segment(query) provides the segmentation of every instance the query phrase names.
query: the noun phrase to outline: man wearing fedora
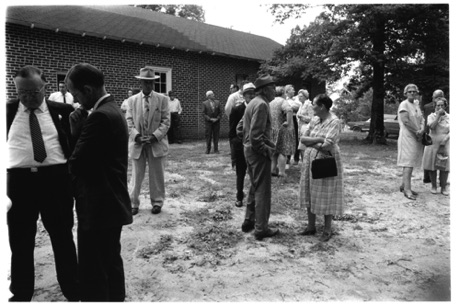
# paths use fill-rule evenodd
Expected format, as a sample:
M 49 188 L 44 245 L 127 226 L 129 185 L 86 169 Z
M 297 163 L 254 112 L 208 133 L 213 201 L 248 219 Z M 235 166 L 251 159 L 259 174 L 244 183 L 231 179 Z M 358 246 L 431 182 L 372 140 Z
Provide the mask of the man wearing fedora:
M 213 141 L 214 147 L 214 153 L 219 153 L 218 146 L 220 127 L 221 111 L 220 106 L 220 102 L 217 100 L 215 100 L 215 95 L 211 90 L 206 93 L 207 100 L 203 102 L 203 114 L 205 121 L 205 126 L 206 148 L 206 154 L 209 154 L 211 149 L 211 140 Z
M 244 99 L 243 101 L 238 101 L 232 108 L 229 115 L 229 136 L 232 158 L 232 167 L 235 166 L 236 170 L 237 201 L 235 203 L 235 207 L 243 207 L 243 202 L 244 194 L 243 190 L 244 186 L 244 180 L 246 173 L 247 167 L 244 153 L 244 149 L 242 139 L 237 134 L 237 126 L 244 114 L 247 104 L 256 96 L 254 91 L 255 87 L 253 83 L 248 83 L 243 86 L 242 92 Z
M 130 192 L 130 196 L 132 203 L 132 214 L 136 215 L 139 211 L 140 202 L 139 197 L 142 183 L 145 175 L 146 165 L 148 162 L 149 168 L 149 181 L 150 199 L 152 207 L 151 213 L 156 214 L 160 213 L 164 203 L 165 195 L 164 170 L 165 166 L 165 160 L 169 150 L 167 135 L 170 125 L 169 100 L 167 96 L 157 93 L 153 90 L 154 86 L 154 80 L 158 78 L 151 67 L 145 67 L 140 70 L 140 74 L 136 78 L 140 80 L 142 91 L 128 99 L 128 105 L 126 114 L 126 118 L 130 132 L 129 145 L 129 156 L 133 161 L 133 186 Z
M 251 186 L 249 192 L 245 218 L 242 229 L 245 233 L 255 228 L 254 235 L 257 240 L 261 240 L 267 237 L 271 237 L 279 233 L 278 229 L 273 230 L 268 227 L 271 205 L 271 159 L 275 146 L 271 139 L 272 127 L 269 103 L 275 98 L 275 88 L 274 81 L 269 75 L 257 78 L 255 84 L 255 91 L 256 97 L 250 101 L 245 111 L 243 118 L 243 137 L 244 153 L 246 160 L 247 168 L 251 182 Z

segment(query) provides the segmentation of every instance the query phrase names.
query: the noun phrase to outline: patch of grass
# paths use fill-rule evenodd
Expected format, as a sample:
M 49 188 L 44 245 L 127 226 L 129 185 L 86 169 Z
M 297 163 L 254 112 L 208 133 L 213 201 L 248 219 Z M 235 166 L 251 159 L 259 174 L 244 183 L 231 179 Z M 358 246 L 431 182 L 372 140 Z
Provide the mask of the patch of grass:
M 174 239 L 172 235 L 162 235 L 159 242 L 152 246 L 147 246 L 138 251 L 137 257 L 147 259 L 155 255 L 157 255 L 165 251 L 166 250 L 171 248 L 171 244 L 173 243 Z

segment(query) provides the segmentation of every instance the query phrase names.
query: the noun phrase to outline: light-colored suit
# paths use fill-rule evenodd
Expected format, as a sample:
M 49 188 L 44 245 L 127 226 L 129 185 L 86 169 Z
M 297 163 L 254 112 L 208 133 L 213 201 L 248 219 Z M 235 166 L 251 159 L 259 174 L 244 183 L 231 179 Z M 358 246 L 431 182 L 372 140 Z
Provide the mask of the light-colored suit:
M 128 99 L 126 117 L 130 133 L 129 138 L 129 156 L 133 162 L 132 190 L 130 190 L 130 194 L 133 207 L 139 207 L 139 198 L 140 190 L 145 174 L 146 163 L 148 162 L 149 166 L 149 181 L 150 197 L 152 206 L 163 206 L 165 196 L 164 175 L 164 169 L 165 159 L 169 151 L 169 146 L 167 137 L 167 133 L 170 126 L 169 98 L 153 91 L 149 95 L 149 112 L 148 125 L 146 131 L 144 128 L 144 93 L 142 92 L 132 96 Z M 157 140 L 149 144 L 136 144 L 135 139 L 136 135 L 147 136 L 154 135 Z

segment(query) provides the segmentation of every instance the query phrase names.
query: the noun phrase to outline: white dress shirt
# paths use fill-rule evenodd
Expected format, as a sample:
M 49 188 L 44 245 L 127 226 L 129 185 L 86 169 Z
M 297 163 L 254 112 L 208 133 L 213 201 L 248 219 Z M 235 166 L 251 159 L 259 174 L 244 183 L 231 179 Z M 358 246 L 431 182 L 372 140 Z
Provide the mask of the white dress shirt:
M 180 115 L 182 111 L 181 105 L 179 100 L 176 98 L 173 100 L 169 99 L 169 109 L 170 113 L 176 112 Z
M 66 163 L 66 159 L 58 138 L 58 133 L 53 121 L 47 105 L 44 101 L 41 105 L 35 112 L 37 118 L 40 126 L 47 155 L 46 159 L 41 163 L 34 160 L 34 156 L 31 138 L 29 119 L 30 111 L 21 103 L 19 103 L 18 109 L 9 131 L 7 143 L 8 155 L 8 161 L 7 168 L 22 168 L 46 166 L 61 164 Z

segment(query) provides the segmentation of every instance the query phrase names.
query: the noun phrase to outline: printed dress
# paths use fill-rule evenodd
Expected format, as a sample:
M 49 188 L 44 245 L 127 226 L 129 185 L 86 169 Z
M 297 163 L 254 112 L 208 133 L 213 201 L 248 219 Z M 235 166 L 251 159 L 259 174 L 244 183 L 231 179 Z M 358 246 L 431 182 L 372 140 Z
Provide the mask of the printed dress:
M 318 150 L 312 147 L 306 147 L 304 154 L 301 171 L 299 199 L 301 208 L 311 208 L 312 213 L 320 215 L 339 215 L 343 214 L 344 208 L 343 173 L 343 169 L 340 151 L 338 144 L 341 128 L 341 122 L 337 117 L 333 116 L 322 123 L 319 117 L 314 117 L 311 121 L 309 127 L 302 136 L 321 137 L 327 138 L 334 143 L 330 152 L 335 158 L 337 164 L 338 176 L 320 179 L 312 179 L 311 168 L 311 164 L 317 154 L 319 159 L 323 153 L 318 153 Z
M 402 121 L 400 113 L 404 111 L 408 113 L 410 122 L 419 130 L 423 125 L 423 116 L 418 105 L 405 100 L 398 106 L 398 119 L 400 130 L 398 140 L 398 148 L 397 165 L 403 167 L 420 167 L 423 155 L 423 146 L 421 142 L 417 140 L 416 134 L 408 129 Z
M 435 165 L 435 161 L 437 152 L 440 146 L 441 141 L 450 133 L 449 114 L 446 113 L 445 115 L 440 117 L 438 123 L 434 129 L 430 129 L 430 135 L 432 139 L 433 143 L 431 146 L 426 146 L 423 157 L 423 169 L 432 171 L 436 170 Z M 437 114 L 433 113 L 428 116 L 427 121 L 429 125 L 434 122 Z M 450 140 L 445 144 L 446 152 L 450 153 Z M 445 171 L 450 171 L 450 157 L 447 161 L 447 165 Z
M 275 99 L 270 102 L 270 110 L 272 121 L 272 140 L 275 144 L 275 153 L 281 154 L 286 156 L 294 154 L 295 150 L 295 137 L 294 130 L 284 126 L 283 127 L 283 123 L 287 121 L 286 116 L 288 113 L 292 114 L 292 110 L 291 107 L 287 101 L 280 97 L 276 97 Z

